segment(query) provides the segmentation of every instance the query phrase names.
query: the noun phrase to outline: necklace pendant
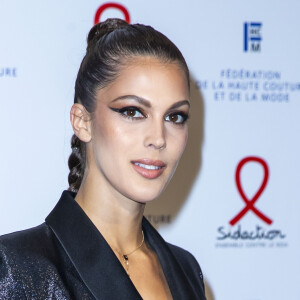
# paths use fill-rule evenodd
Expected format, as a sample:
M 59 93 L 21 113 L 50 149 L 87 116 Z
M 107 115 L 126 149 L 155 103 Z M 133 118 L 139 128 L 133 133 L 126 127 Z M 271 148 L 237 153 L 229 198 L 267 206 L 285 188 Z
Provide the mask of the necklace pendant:
M 129 272 L 129 260 L 128 256 L 135 252 L 136 251 L 141 248 L 144 242 L 144 233 L 142 229 L 142 240 L 138 247 L 132 251 L 126 254 L 122 254 L 120 251 L 116 250 L 115 250 L 120 256 L 121 257 L 123 258 L 123 263 L 125 267 L 125 269 L 129 277 L 130 277 Z
M 129 267 L 129 260 L 127 255 L 123 255 L 124 261 L 125 266 L 126 264 L 127 271 Z

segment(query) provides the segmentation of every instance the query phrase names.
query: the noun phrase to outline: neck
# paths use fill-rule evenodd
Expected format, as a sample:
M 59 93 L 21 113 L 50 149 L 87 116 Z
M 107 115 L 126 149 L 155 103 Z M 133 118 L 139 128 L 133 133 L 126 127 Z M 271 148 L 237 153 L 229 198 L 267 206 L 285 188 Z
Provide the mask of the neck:
M 103 236 L 111 247 L 121 253 L 125 254 L 136 248 L 140 243 L 142 239 L 141 225 L 145 206 L 146 205 L 127 198 L 119 193 L 109 184 L 104 184 L 95 178 L 97 177 L 91 175 L 86 177 L 83 181 L 75 199 Z

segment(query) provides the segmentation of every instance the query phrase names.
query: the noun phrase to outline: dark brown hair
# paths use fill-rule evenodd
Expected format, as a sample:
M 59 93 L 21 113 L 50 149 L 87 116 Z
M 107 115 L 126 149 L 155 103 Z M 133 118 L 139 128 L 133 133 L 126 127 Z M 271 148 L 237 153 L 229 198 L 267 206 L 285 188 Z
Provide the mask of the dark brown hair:
M 184 58 L 178 48 L 165 36 L 151 27 L 140 24 L 130 24 L 120 19 L 109 19 L 96 25 L 88 33 L 86 54 L 81 63 L 78 73 L 75 85 L 75 90 L 74 103 L 81 103 L 89 113 L 95 112 L 96 104 L 96 91 L 106 86 L 116 78 L 122 66 L 126 65 L 129 60 L 137 56 L 152 56 L 157 58 L 164 62 L 177 62 L 186 74 L 188 85 L 189 83 L 189 71 Z M 69 158 L 68 163 L 70 171 L 68 178 L 69 184 L 69 190 L 77 192 L 81 184 L 85 169 L 86 161 L 86 145 L 74 134 L 71 140 L 72 153 Z

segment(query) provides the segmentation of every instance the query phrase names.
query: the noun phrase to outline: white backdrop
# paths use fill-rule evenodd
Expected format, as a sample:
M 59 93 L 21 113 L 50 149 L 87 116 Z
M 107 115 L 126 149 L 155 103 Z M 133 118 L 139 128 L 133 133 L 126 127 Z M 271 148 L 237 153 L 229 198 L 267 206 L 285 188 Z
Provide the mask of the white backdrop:
M 300 300 L 300 203 L 299 198 L 300 140 L 300 33 L 300 2 L 296 0 L 258 1 L 216 1 L 189 0 L 141 1 L 133 0 L 119 2 L 128 12 L 132 23 L 150 24 L 171 38 L 183 52 L 192 73 L 192 113 L 189 142 L 175 177 L 164 194 L 147 208 L 146 215 L 168 241 L 183 247 L 193 253 L 200 263 L 205 276 L 208 300 Z M 73 89 L 77 71 L 85 50 L 85 39 L 100 6 L 108 2 L 98 1 L 78 1 L 2 0 L 0 4 L 0 102 L 1 106 L 0 205 L 0 235 L 40 224 L 58 200 L 63 189 L 67 188 L 67 161 L 70 151 L 69 143 L 72 132 L 69 123 L 69 110 L 73 102 Z M 119 9 L 107 8 L 100 17 L 102 21 L 111 16 L 123 18 L 123 13 Z M 243 209 L 245 214 L 233 224 L 229 224 Z M 236 173 L 239 162 L 241 169 Z

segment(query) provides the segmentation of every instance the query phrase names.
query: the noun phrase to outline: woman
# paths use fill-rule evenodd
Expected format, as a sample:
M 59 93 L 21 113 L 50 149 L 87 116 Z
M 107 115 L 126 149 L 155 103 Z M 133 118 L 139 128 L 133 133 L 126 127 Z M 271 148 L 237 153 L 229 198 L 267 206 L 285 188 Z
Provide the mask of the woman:
M 92 28 L 88 36 L 87 52 L 81 64 L 76 81 L 74 104 L 71 109 L 70 118 L 74 133 L 71 143 L 72 153 L 69 159 L 69 191 L 64 191 L 59 202 L 43 224 L 35 228 L 3 236 L 0 240 L 0 299 L 191 299 L 205 299 L 202 274 L 198 264 L 192 255 L 180 248 L 166 243 L 158 233 L 143 216 L 146 203 L 158 197 L 171 179 L 186 144 L 188 132 L 187 122 L 190 107 L 189 96 L 189 72 L 183 56 L 173 43 L 153 28 L 138 24 L 130 25 L 120 19 L 110 19 Z

